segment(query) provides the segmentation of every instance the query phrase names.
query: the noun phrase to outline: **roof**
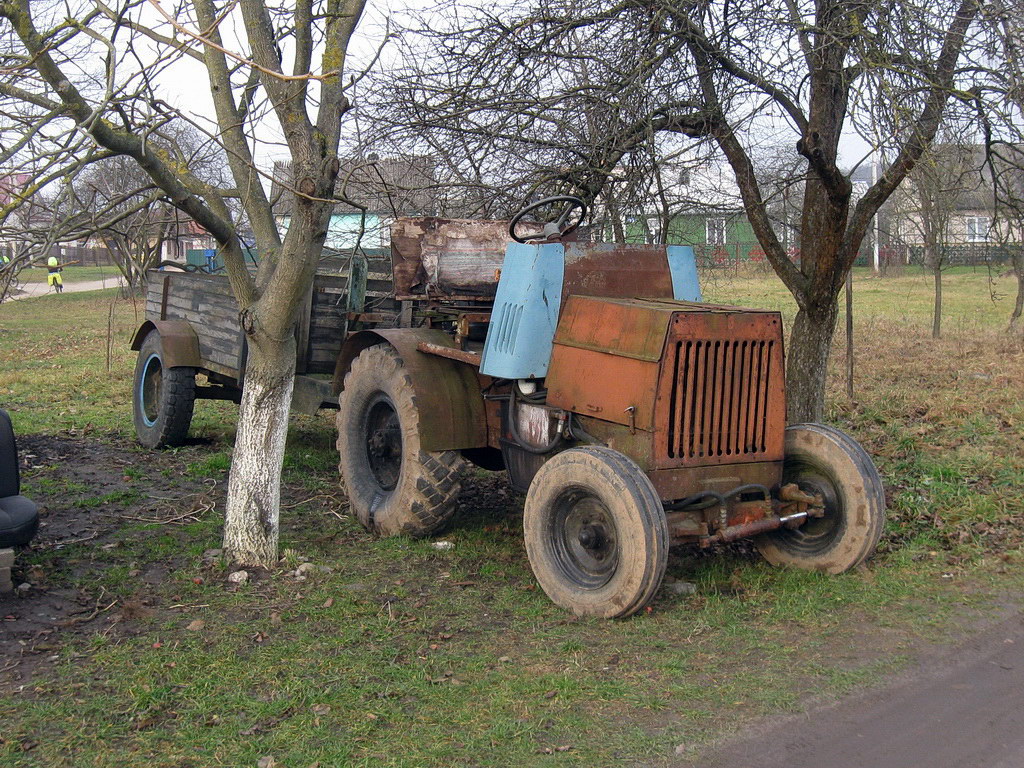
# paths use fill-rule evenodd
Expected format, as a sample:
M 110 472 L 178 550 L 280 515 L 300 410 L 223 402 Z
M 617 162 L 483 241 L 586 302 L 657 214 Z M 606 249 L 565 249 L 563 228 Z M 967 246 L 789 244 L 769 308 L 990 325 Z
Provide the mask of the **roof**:
M 372 155 L 342 159 L 335 196 L 349 200 L 355 205 L 339 202 L 334 209 L 337 214 L 359 212 L 364 205 L 367 212 L 395 216 L 431 215 L 435 213 L 437 184 L 434 159 L 423 156 L 384 158 Z M 292 170 L 290 162 L 275 162 L 273 170 L 272 200 L 276 214 L 287 215 L 291 212 L 292 198 L 287 189 L 292 183 Z

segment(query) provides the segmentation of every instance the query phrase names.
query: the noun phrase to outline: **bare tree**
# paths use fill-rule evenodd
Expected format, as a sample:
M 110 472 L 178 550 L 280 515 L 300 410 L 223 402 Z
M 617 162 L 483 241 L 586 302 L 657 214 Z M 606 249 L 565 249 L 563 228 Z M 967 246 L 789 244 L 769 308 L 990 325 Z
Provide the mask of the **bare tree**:
M 984 154 L 974 145 L 960 137 L 947 136 L 947 141 L 930 146 L 910 173 L 901 208 L 901 225 L 914 231 L 915 237 L 922 245 L 923 264 L 932 273 L 934 290 L 932 328 L 932 338 L 941 338 L 942 300 L 942 273 L 949 266 L 951 249 L 963 239 L 953 228 L 965 205 L 973 204 L 973 208 L 984 207 L 992 195 L 982 188 Z
M 142 290 L 147 271 L 159 264 L 167 241 L 178 233 L 182 218 L 165 193 L 131 157 L 119 155 L 96 162 L 82 170 L 66 187 L 61 197 L 61 208 L 53 212 L 49 236 L 65 240 L 81 240 L 94 235 L 103 241 L 130 290 Z M 188 167 L 195 176 L 210 186 L 226 187 L 223 157 L 199 131 L 187 123 L 172 123 L 148 138 L 150 148 Z M 240 221 L 244 216 L 234 201 L 228 200 L 235 220 Z
M 346 53 L 365 0 L 299 0 L 293 4 L 244 0 L 223 5 L 212 0 L 189 0 L 173 6 L 127 0 L 115 4 L 86 0 L 68 6 L 16 0 L 0 1 L 0 92 L 6 120 L 0 126 L 0 165 L 27 164 L 26 152 L 33 156 L 33 188 L 40 189 L 74 175 L 102 158 L 120 156 L 134 160 L 167 199 L 214 237 L 224 258 L 250 351 L 228 491 L 224 539 L 225 552 L 239 564 L 270 566 L 277 560 L 280 482 L 296 354 L 293 330 L 298 308 L 313 279 L 335 197 L 339 144 L 349 103 L 346 93 Z M 173 105 L 172 84 L 191 81 L 209 95 L 212 114 L 206 132 L 230 168 L 231 184 L 217 185 L 204 180 L 194 168 L 150 139 L 185 117 Z M 257 165 L 261 136 L 275 135 L 282 137 L 276 151 L 289 154 L 294 181 L 287 184 L 292 216 L 286 237 L 279 234 Z M 262 260 L 254 275 L 246 267 L 233 198 L 251 226 Z
M 992 164 L 996 206 L 1001 215 L 1002 227 L 996 231 L 1003 238 L 1011 241 L 1016 233 L 1015 247 L 1011 247 L 1011 263 L 1017 282 L 1017 293 L 1008 328 L 1012 332 L 1017 328 L 1024 311 L 1024 242 L 1024 179 L 1024 151 L 1019 143 L 1016 147 L 995 145 L 989 140 L 988 155 Z M 987 10 L 987 19 L 994 29 L 997 43 L 1003 52 L 1007 66 L 1001 70 L 1004 102 L 1008 110 L 1015 113 L 1017 121 L 1024 120 L 1024 10 L 1019 3 L 995 0 Z
M 434 13 L 418 37 L 407 39 L 404 70 L 387 105 L 388 129 L 408 127 L 416 140 L 444 149 L 465 168 L 518 170 L 535 185 L 595 198 L 626 157 L 654 146 L 672 152 L 671 137 L 712 142 L 731 165 L 752 228 L 769 262 L 799 305 L 788 349 L 787 381 L 790 417 L 794 421 L 818 420 L 822 416 L 827 363 L 837 317 L 837 297 L 876 212 L 911 170 L 935 136 L 949 98 L 980 100 L 980 83 L 992 76 L 978 62 L 998 64 L 978 22 L 980 0 L 816 0 L 759 3 L 615 2 L 604 0 L 536 0 L 519 10 L 458 6 L 445 26 Z M 799 264 L 794 264 L 770 217 L 769 196 L 759 181 L 753 159 L 761 143 L 787 143 L 802 176 Z M 863 196 L 854 201 L 850 177 L 839 168 L 839 145 L 845 132 L 874 136 L 875 117 L 882 112 L 892 114 L 894 161 Z

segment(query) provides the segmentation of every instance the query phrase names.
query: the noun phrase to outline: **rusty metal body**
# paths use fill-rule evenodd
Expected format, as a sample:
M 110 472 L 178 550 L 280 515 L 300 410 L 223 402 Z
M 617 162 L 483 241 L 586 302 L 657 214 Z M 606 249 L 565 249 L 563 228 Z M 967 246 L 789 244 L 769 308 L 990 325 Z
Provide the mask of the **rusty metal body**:
M 649 477 L 668 511 L 674 541 L 725 541 L 785 525 L 793 504 L 776 497 L 781 486 L 785 416 L 782 328 L 779 313 L 675 300 L 664 247 L 566 242 L 561 308 L 546 379 L 539 394 L 524 396 L 514 383 L 480 374 L 480 326 L 486 328 L 500 271 L 506 229 L 502 222 L 449 221 L 421 218 L 398 221 L 392 231 L 395 297 L 413 305 L 402 325 L 419 326 L 393 330 L 372 329 L 351 336 L 343 348 L 334 377 L 337 391 L 350 362 L 364 347 L 385 341 L 397 348 L 412 373 L 422 410 L 421 439 L 428 450 L 462 449 L 470 459 L 485 454 L 490 462 L 499 450 L 513 486 L 525 491 L 539 468 L 558 451 L 589 441 L 605 444 L 632 458 Z M 721 503 L 695 502 L 674 510 L 670 505 L 704 492 Z M 746 486 L 764 490 L 728 495 Z

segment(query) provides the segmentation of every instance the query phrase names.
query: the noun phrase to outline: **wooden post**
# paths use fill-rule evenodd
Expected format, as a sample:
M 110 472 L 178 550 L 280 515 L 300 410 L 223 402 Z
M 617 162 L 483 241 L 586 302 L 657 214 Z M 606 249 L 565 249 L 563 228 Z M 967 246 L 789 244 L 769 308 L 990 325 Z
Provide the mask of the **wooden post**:
M 847 375 L 846 392 L 849 399 L 853 400 L 854 396 L 853 385 L 854 361 L 853 332 L 853 307 L 852 292 L 853 288 L 852 265 L 846 277 L 846 330 L 847 352 L 846 358 L 847 370 Z

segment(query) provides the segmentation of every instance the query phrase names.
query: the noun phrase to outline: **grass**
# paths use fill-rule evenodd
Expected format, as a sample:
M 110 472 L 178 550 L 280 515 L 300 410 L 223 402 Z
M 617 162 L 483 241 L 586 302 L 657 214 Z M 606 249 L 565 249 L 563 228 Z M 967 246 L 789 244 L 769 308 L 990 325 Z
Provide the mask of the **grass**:
M 838 360 L 829 376 L 828 420 L 853 433 L 871 451 L 886 481 L 890 514 L 880 552 L 866 569 L 838 577 L 770 568 L 738 548 L 712 558 L 684 550 L 670 563 L 669 579 L 696 584 L 693 595 L 663 591 L 647 614 L 622 622 L 576 621 L 551 605 L 530 575 L 516 515 L 498 516 L 490 507 L 467 508 L 445 537 L 454 548 L 440 552 L 427 541 L 369 538 L 345 513 L 337 495 L 330 416 L 294 418 L 283 476 L 290 502 L 283 514 L 282 569 L 234 590 L 225 587 L 223 568 L 203 553 L 219 544 L 219 508 L 174 526 L 126 520 L 108 549 L 80 543 L 27 556 L 54 583 L 118 603 L 129 632 L 95 630 L 53 653 L 58 658 L 25 689 L 0 698 L 0 764 L 15 766 L 252 766 L 270 754 L 279 766 L 578 765 L 670 765 L 750 718 L 800 710 L 809 698 L 832 697 L 882 680 L 911 661 L 926 643 L 944 641 L 994 617 L 1022 584 L 1020 547 L 1024 507 L 1024 400 L 1024 347 L 1001 332 L 1009 312 L 1010 282 L 961 269 L 946 274 L 947 339 L 930 339 L 929 276 L 911 273 L 881 280 L 859 271 L 855 286 L 856 400 L 846 400 Z M 126 346 L 139 319 L 132 305 L 101 291 L 20 301 L 0 309 L 0 403 L 10 408 L 20 434 L 71 434 L 114 443 L 131 437 L 130 388 L 134 355 Z M 173 452 L 144 456 L 124 470 L 126 489 L 99 492 L 45 468 L 26 476 L 27 492 L 59 493 L 83 512 L 122 508 L 150 495 L 154 483 L 222 484 L 230 463 L 234 406 L 201 401 L 192 432 L 203 440 Z M 720 276 L 705 289 L 710 300 L 780 308 L 791 320 L 793 303 L 774 280 Z M 300 581 L 292 573 L 304 557 L 319 567 Z M 150 585 L 142 576 L 169 563 L 165 580 Z M 486 493 L 497 487 L 485 472 L 472 480 Z M 112 344 L 107 368 L 108 317 Z

